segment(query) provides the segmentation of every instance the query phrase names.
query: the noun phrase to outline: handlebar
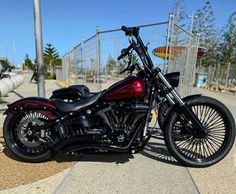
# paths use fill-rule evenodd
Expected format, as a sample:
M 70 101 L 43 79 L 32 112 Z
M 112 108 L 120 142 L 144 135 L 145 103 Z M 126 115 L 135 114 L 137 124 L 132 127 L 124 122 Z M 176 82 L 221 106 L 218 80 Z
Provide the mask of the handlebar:
M 118 57 L 118 61 L 119 60 L 125 56 L 129 54 L 129 50 L 132 48 L 134 49 L 140 58 L 143 64 L 145 69 L 148 73 L 149 74 L 153 74 L 153 68 L 154 66 L 152 61 L 147 51 L 147 47 L 144 44 L 142 40 L 139 35 L 139 27 L 129 27 L 123 26 L 122 25 L 121 30 L 124 31 L 126 36 L 134 36 L 136 40 L 135 42 L 133 39 L 133 41 L 129 47 L 127 49 L 123 50 L 124 52 Z
M 129 47 L 126 48 L 121 51 L 121 55 L 116 59 L 119 60 L 128 55 L 130 50 L 134 48 L 135 47 L 134 43 L 131 43 Z
M 135 69 L 137 65 L 138 67 L 138 64 L 132 64 L 134 65 L 129 65 L 119 73 L 122 74 L 127 71 L 132 75 L 132 73 Z
M 134 35 L 134 36 L 138 35 L 139 31 L 139 27 L 129 27 L 123 26 L 122 25 L 121 30 L 125 32 L 125 35 L 130 36 Z

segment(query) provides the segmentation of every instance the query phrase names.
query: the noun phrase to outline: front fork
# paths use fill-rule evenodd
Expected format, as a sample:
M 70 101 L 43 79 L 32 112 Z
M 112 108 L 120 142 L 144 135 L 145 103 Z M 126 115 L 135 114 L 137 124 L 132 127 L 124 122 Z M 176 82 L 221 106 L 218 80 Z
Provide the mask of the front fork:
M 151 88 L 151 94 L 149 95 L 148 104 L 149 102 L 149 107 L 145 123 L 145 126 L 143 132 L 143 137 L 146 138 L 148 126 L 149 124 L 151 115 L 152 107 L 153 99 L 154 101 L 155 89 L 153 85 Z
M 205 135 L 207 134 L 207 130 L 202 124 L 196 115 L 192 110 L 182 99 L 172 86 L 170 85 L 168 81 L 162 73 L 163 72 L 158 72 L 158 74 L 157 75 L 167 88 L 167 89 L 169 92 L 169 94 L 167 94 L 167 100 L 168 100 L 170 104 L 175 105 L 175 104 L 179 104 L 181 109 L 180 111 L 183 112 L 183 113 L 187 119 L 189 119 L 195 127 L 201 134 Z M 154 91 L 152 91 L 152 96 L 154 96 Z

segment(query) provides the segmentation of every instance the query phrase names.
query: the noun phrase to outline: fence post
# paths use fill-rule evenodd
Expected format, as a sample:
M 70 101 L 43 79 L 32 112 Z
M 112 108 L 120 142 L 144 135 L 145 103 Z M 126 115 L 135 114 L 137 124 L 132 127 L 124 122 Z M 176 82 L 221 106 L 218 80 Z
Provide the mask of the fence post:
M 198 48 L 200 39 L 200 35 L 199 32 L 196 36 L 195 51 L 194 56 L 195 54 L 193 64 L 194 64 L 193 71 L 193 76 L 192 83 L 195 84 L 196 82 L 196 70 L 197 62 Z M 199 71 L 200 73 L 200 70 Z
M 70 51 L 68 55 L 68 59 L 67 68 L 66 81 L 67 84 L 71 84 L 69 83 L 70 79 L 69 81 L 71 66 L 70 68 L 71 64 L 71 52 L 73 51 Z
M 167 34 L 166 43 L 166 48 L 165 57 L 163 71 L 164 75 L 167 71 L 167 65 L 169 48 L 170 46 L 169 47 L 170 38 L 171 24 L 173 16 L 174 15 L 170 14 L 168 20 Z
M 227 68 L 227 72 L 226 76 L 225 85 L 227 88 L 228 84 L 229 75 L 230 67 L 231 63 L 229 61 Z
M 171 62 L 170 64 L 171 57 L 169 56 L 171 56 L 172 48 L 173 44 L 172 46 L 172 41 L 174 30 L 175 23 L 174 20 L 174 15 L 171 14 L 170 17 L 171 24 L 170 25 L 170 35 L 169 39 L 170 45 L 169 43 L 169 48 L 166 49 L 168 49 L 168 53 L 169 53 L 167 58 L 168 60 L 168 69 L 167 67 L 168 71 L 166 72 L 172 72 L 174 68 L 175 67 L 170 67 Z
M 99 91 L 101 91 L 101 85 L 100 80 L 101 82 L 100 75 L 100 31 L 98 27 L 96 29 L 96 59 L 97 71 L 96 71 L 97 73 L 96 78 L 96 82 L 98 82 L 99 86 Z
M 81 76 L 82 83 L 86 82 L 86 72 L 84 70 L 84 60 L 85 62 L 84 55 L 84 41 L 85 40 L 81 39 L 81 72 L 80 73 L 82 77 Z

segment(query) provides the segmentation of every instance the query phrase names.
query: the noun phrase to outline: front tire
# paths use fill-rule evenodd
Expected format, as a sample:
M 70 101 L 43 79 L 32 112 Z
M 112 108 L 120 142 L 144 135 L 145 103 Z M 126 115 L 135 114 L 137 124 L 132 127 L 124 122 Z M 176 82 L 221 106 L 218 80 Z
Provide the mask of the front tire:
M 193 167 L 205 167 L 210 166 L 218 162 L 224 158 L 228 153 L 232 147 L 235 140 L 235 125 L 234 120 L 232 115 L 225 105 L 218 101 L 210 97 L 200 96 L 200 97 L 188 100 L 187 104 L 198 117 L 201 122 L 207 128 L 208 132 L 206 136 L 202 137 L 194 133 L 194 127 L 191 122 L 184 115 L 177 111 L 170 114 L 169 119 L 166 126 L 165 135 L 165 141 L 168 149 L 173 156 L 180 162 L 185 165 Z
M 3 134 L 5 142 L 7 146 L 11 152 L 12 153 L 20 159 L 26 162 L 42 162 L 47 161 L 51 158 L 53 153 L 49 146 L 33 138 L 32 137 L 30 141 L 28 137 L 26 137 L 25 132 L 23 132 L 30 124 L 30 118 L 35 120 L 31 120 L 31 125 L 37 121 L 40 123 L 46 122 L 47 118 L 46 116 L 39 112 L 34 112 L 30 111 L 28 112 L 19 112 L 11 113 L 13 112 L 8 113 L 8 114 L 4 122 L 3 130 Z

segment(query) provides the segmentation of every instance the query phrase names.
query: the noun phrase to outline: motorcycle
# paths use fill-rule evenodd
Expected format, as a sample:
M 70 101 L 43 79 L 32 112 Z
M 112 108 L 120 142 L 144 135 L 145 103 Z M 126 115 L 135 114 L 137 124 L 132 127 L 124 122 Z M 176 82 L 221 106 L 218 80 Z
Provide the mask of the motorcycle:
M 71 85 L 66 88 L 61 88 L 53 91 L 51 97 L 50 95 L 50 99 L 59 99 L 63 100 L 67 102 L 74 102 L 90 96 L 96 93 L 91 93 L 88 87 L 84 85 Z M 154 105 L 154 109 L 153 109 L 158 116 L 158 119 L 157 119 L 160 129 L 164 129 L 166 114 L 167 116 L 167 111 L 169 111 L 171 106 L 163 97 L 162 99 L 158 98 L 158 103 L 156 100 Z M 179 84 L 179 79 L 180 73 L 178 72 L 171 72 L 173 73 L 169 73 L 165 74 L 165 77 L 169 82 L 173 88 L 177 88 Z M 138 64 L 131 64 L 132 62 L 132 57 L 133 57 L 132 53 L 128 53 L 128 59 L 127 68 L 120 72 L 120 74 L 122 74 L 126 71 L 128 76 L 132 76 L 135 69 L 134 67 L 139 66 Z
M 129 76 L 123 80 L 116 83 L 107 89 L 97 93 L 90 93 L 86 86 L 77 88 L 74 86 L 75 91 L 79 92 L 80 97 L 71 101 L 67 99 L 53 98 L 49 99 L 37 97 L 24 98 L 9 105 L 5 113 L 7 115 L 3 127 L 3 133 L 6 144 L 11 152 L 22 160 L 29 162 L 40 162 L 50 160 L 55 153 L 62 152 L 69 153 L 87 150 L 122 152 L 129 152 L 133 153 L 142 151 L 145 146 L 151 137 L 151 134 L 148 127 L 152 117 L 151 111 L 154 105 L 158 106 L 161 104 L 169 105 L 165 114 L 162 128 L 164 133 L 164 138 L 166 145 L 172 156 L 184 165 L 195 167 L 204 167 L 212 165 L 218 162 L 224 158 L 230 150 L 233 145 L 235 138 L 235 124 L 231 113 L 221 102 L 209 97 L 198 95 L 188 96 L 182 99 L 174 88 L 178 82 L 178 74 L 164 75 L 159 68 L 154 66 L 145 46 L 139 35 L 139 27 L 122 27 L 122 29 L 128 37 L 130 44 L 127 48 L 122 50 L 119 60 L 135 51 L 142 62 L 142 67 L 137 63 L 128 65 L 123 71 L 137 71 L 136 76 Z

